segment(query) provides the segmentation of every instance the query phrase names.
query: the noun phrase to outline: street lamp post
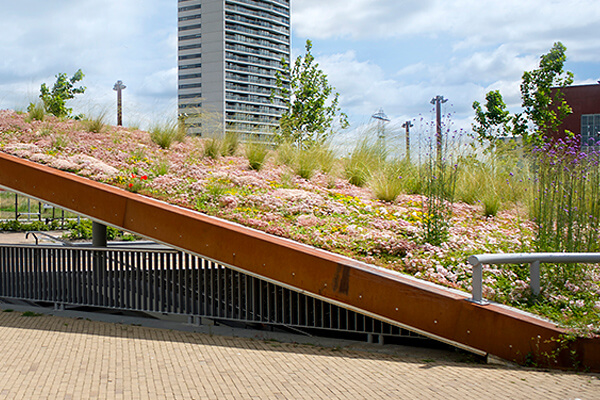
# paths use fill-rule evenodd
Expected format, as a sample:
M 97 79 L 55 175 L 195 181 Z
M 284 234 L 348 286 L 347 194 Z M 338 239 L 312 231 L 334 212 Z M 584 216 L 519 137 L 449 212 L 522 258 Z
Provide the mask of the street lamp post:
M 441 104 L 445 103 L 449 101 L 442 96 L 439 95 L 432 99 L 430 103 L 436 107 L 436 131 L 437 153 L 437 158 L 440 163 L 442 159 L 442 138 L 441 115 Z
M 118 80 L 115 84 L 113 88 L 113 90 L 117 91 L 117 124 L 118 126 L 122 126 L 122 90 L 126 88 L 126 87 L 121 80 Z
M 406 121 L 402 126 L 406 131 L 406 158 L 409 162 L 410 160 L 410 128 L 414 126 L 411 121 Z

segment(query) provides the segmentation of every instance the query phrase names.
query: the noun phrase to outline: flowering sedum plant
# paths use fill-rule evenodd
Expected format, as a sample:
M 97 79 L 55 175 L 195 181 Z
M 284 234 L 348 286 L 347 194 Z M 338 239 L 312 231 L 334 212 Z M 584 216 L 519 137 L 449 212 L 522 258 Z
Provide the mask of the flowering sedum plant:
M 240 154 L 216 158 L 204 157 L 205 142 L 201 138 L 188 137 L 165 150 L 155 144 L 146 132 L 113 127 L 99 133 L 88 132 L 77 121 L 49 118 L 25 122 L 25 117 L 12 111 L 0 111 L 0 151 L 71 172 L 102 182 L 264 231 L 459 290 L 471 291 L 471 269 L 466 260 L 471 254 L 535 251 L 536 223 L 527 217 L 527 212 L 518 202 L 498 211 L 495 216 L 484 216 L 482 205 L 457 202 L 445 204 L 450 209 L 446 235 L 440 243 L 431 244 L 422 239 L 422 226 L 428 215 L 423 194 L 401 194 L 393 201 L 378 201 L 370 188 L 355 186 L 340 175 L 315 170 L 310 179 L 301 178 L 289 166 L 276 164 L 277 156 L 269 157 L 260 170 L 251 169 L 246 158 Z M 543 266 L 542 295 L 538 300 L 531 297 L 526 266 L 504 266 L 484 269 L 485 298 L 538 313 L 577 330 L 578 334 L 593 335 L 600 333 L 600 267 L 588 266 L 557 280 L 554 266 Z M 65 137 L 64 146 L 55 146 L 52 137 Z

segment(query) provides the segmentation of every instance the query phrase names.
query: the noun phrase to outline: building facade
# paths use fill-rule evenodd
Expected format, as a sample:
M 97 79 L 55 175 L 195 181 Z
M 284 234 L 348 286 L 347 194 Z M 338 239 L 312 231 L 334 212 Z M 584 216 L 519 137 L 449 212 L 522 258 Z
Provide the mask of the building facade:
M 272 89 L 276 88 L 276 73 L 283 71 L 281 60 L 290 61 L 290 0 L 178 0 L 178 101 L 179 113 L 187 124 L 189 133 L 205 136 L 222 136 L 229 130 L 239 132 L 242 136 L 268 140 L 278 126 L 280 115 L 286 109 L 280 97 L 271 98 Z
M 558 130 L 561 133 L 567 130 L 575 134 L 579 139 L 582 148 L 591 148 L 600 149 L 600 84 L 569 86 L 560 89 L 564 99 L 571 108 L 573 112 L 566 116 Z

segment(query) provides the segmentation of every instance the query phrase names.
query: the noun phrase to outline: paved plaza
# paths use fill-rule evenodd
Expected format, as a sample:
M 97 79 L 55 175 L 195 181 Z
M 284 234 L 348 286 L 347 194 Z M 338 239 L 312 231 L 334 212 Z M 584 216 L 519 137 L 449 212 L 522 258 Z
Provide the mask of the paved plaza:
M 219 328 L 162 322 L 149 326 L 140 326 L 141 320 L 65 311 L 40 310 L 0 303 L 0 399 L 315 399 L 600 399 L 600 375 L 594 374 L 535 370 L 504 364 L 479 364 L 471 357 L 454 351 L 416 348 L 389 345 L 381 346 L 352 342 L 315 339 L 312 345 L 258 339 L 248 332 L 231 330 L 232 335 L 250 335 L 245 338 L 223 335 Z M 23 234 L 0 234 L 0 243 L 25 243 Z
M 15 310 L 11 311 L 0 312 L 0 399 L 345 399 L 600 399 L 600 380 L 598 375 L 542 371 L 503 365 L 488 365 L 458 360 L 444 352 L 413 350 L 398 346 L 397 354 L 383 354 L 372 351 L 358 351 L 344 347 L 325 347 L 318 345 L 303 345 L 140 326 L 129 324 L 94 321 L 88 319 L 34 314 Z

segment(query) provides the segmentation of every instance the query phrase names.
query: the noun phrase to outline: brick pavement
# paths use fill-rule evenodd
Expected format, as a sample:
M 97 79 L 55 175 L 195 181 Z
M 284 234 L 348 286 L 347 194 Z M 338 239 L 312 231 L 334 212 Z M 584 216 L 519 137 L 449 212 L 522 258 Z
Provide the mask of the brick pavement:
M 128 325 L 54 316 L 23 316 L 21 312 L 0 312 L 0 399 L 282 399 L 553 399 L 600 399 L 600 375 L 548 372 L 508 366 L 462 363 L 440 357 L 399 356 L 316 346 L 291 344 Z

